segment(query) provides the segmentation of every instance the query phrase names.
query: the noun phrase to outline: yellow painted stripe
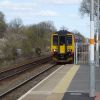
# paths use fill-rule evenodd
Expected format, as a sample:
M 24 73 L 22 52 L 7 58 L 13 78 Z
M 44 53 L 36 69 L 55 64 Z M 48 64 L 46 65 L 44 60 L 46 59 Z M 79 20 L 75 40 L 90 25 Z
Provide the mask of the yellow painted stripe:
M 80 66 L 78 65 L 73 65 L 73 67 L 68 71 L 64 77 L 58 84 L 55 88 L 54 87 L 53 93 L 64 93 L 68 88 L 73 78 L 78 70 Z

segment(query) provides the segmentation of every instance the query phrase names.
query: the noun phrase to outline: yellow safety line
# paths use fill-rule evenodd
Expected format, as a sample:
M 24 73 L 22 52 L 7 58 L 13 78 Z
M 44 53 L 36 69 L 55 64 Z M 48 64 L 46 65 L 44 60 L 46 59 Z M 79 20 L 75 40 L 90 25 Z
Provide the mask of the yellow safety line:
M 68 70 L 66 74 L 64 77 L 57 85 L 53 90 L 51 95 L 48 96 L 46 100 L 62 100 L 63 97 L 65 92 L 66 92 L 73 78 L 78 70 L 80 66 L 78 65 L 73 65 L 73 66 L 70 70 L 69 68 L 69 72 Z
M 68 88 L 73 78 L 78 70 L 80 66 L 78 65 L 73 65 L 73 66 L 67 73 L 64 77 L 58 84 L 55 88 L 54 87 L 53 93 L 65 93 L 63 92 L 67 91 Z

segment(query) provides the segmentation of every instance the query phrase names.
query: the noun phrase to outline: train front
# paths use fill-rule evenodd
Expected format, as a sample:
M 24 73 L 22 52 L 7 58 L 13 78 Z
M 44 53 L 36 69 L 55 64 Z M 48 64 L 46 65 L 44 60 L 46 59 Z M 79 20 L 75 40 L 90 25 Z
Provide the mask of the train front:
M 53 56 L 53 60 L 57 62 L 68 62 L 72 61 L 73 63 L 74 57 L 74 38 L 73 34 L 70 33 L 70 32 L 63 30 L 64 31 L 59 31 L 53 34 L 52 33 L 51 40 L 51 49 Z

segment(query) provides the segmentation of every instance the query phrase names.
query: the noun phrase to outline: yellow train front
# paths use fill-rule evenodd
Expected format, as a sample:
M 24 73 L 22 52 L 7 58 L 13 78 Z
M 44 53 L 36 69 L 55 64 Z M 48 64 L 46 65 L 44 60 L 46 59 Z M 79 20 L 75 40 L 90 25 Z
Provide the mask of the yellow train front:
M 71 62 L 69 61 L 73 62 L 74 60 L 74 52 L 75 48 L 74 47 L 74 41 L 75 43 L 74 39 L 75 41 L 74 36 L 72 33 L 65 30 L 60 30 L 62 31 L 58 31 L 52 34 L 51 37 L 51 51 L 53 56 L 53 60 L 56 62 Z

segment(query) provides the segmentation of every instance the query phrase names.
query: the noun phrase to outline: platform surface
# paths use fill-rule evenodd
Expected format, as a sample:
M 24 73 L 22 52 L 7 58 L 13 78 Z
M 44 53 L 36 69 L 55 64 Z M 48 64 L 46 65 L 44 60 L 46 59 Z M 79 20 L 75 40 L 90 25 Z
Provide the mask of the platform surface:
M 100 67 L 96 68 L 96 91 L 97 93 L 95 99 L 94 98 L 90 98 L 89 95 L 89 65 L 62 65 L 61 67 L 47 77 L 34 87 L 30 90 L 24 95 L 17 100 L 100 100 L 100 92 L 99 94 L 100 90 Z

